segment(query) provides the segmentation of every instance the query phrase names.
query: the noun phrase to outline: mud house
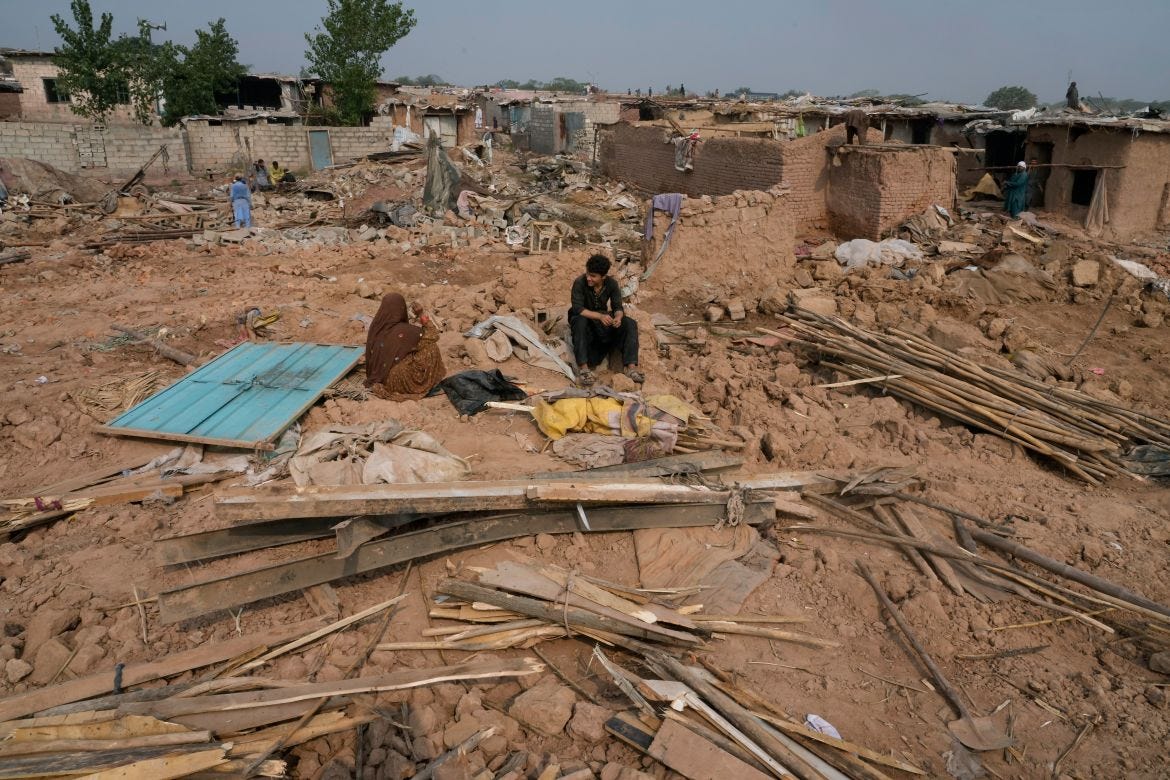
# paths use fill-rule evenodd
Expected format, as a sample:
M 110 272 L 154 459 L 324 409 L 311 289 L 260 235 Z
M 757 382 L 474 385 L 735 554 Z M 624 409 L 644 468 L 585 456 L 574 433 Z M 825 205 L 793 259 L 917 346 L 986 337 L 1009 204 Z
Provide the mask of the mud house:
M 14 112 L 9 104 L 5 110 L 0 110 L 0 119 L 19 119 L 30 122 L 77 122 L 80 118 L 73 112 L 71 96 L 58 86 L 58 68 L 53 61 L 54 53 L 50 51 L 40 51 L 9 48 L 0 48 L 0 56 L 9 62 L 12 81 L 19 85 L 20 91 L 15 93 L 18 99 L 18 110 Z M 109 119 L 111 125 L 129 125 L 135 122 L 130 104 L 129 90 L 125 90 L 122 103 Z M 1 108 L 12 101 L 0 101 Z
M 388 121 L 394 125 L 407 128 L 423 137 L 433 133 L 439 137 L 443 146 L 450 147 L 478 142 L 478 134 L 475 124 L 474 108 L 471 102 L 458 96 L 437 93 L 420 95 L 403 88 L 387 97 L 378 106 L 379 121 Z
M 1032 170 L 1042 181 L 1042 203 L 1034 204 L 1034 208 L 1084 222 L 1099 182 L 1108 205 L 1109 220 L 1104 227 L 1105 235 L 1120 239 L 1170 227 L 1170 121 L 1132 118 L 1095 118 L 1058 115 L 1051 117 L 1039 117 L 1024 126 L 1025 155 L 1028 160 L 1034 159 L 1041 165 Z

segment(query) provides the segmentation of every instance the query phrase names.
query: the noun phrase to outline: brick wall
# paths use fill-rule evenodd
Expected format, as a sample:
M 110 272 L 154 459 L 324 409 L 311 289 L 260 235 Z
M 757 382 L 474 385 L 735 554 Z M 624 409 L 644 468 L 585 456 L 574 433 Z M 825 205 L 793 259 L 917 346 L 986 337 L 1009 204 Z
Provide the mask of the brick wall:
M 551 105 L 534 104 L 531 109 L 531 113 L 527 128 L 528 144 L 532 151 L 541 154 L 555 154 L 558 150 L 558 141 L 557 132 L 559 119 Z
M 203 120 L 194 120 L 187 123 L 188 146 L 192 173 L 199 176 L 208 168 L 217 172 L 233 169 L 243 169 L 250 160 L 263 159 L 269 164 L 276 160 L 283 167 L 303 174 L 311 169 L 308 131 L 326 130 L 329 134 L 335 164 L 368 154 L 388 150 L 392 135 L 389 126 L 382 123 L 371 127 L 340 127 L 318 128 L 301 125 L 251 124 L 233 121 L 214 126 Z
M 0 120 L 19 120 L 21 110 L 20 93 L 0 91 Z
M 665 142 L 668 133 L 661 127 L 651 126 L 641 127 L 620 123 L 601 132 L 599 156 L 603 175 L 628 183 L 644 193 L 680 192 L 690 196 L 731 194 L 737 190 L 767 190 L 780 183 L 782 178 L 781 142 L 766 139 L 718 138 L 701 142 L 694 161 L 694 171 L 687 173 L 676 171 L 674 165 L 675 146 Z
M 136 126 L 112 126 L 102 131 L 91 125 L 74 125 L 58 123 L 0 122 L 0 157 L 24 157 L 41 161 L 68 172 L 124 177 L 134 173 L 163 144 L 167 144 L 169 159 L 167 166 L 171 172 L 186 174 L 187 159 L 181 131 L 177 128 L 163 128 Z M 157 177 L 163 170 L 161 164 L 157 169 L 152 167 L 151 174 Z
M 828 221 L 827 195 L 829 186 L 829 173 L 832 156 L 830 148 L 844 143 L 846 139 L 845 125 L 837 125 L 830 129 L 790 141 L 780 143 L 782 179 L 791 192 L 788 202 L 796 222 L 800 229 L 823 227 Z M 868 137 L 876 142 L 881 140 L 881 130 L 870 129 Z
M 11 58 L 14 78 L 21 84 L 24 92 L 20 94 L 20 118 L 25 121 L 34 122 L 52 122 L 77 123 L 82 118 L 73 112 L 69 102 L 49 103 L 44 87 L 44 78 L 55 78 L 58 74 L 58 70 L 49 57 L 23 57 L 17 56 Z M 131 106 L 118 106 L 109 119 L 109 124 L 135 124 Z
M 878 241 L 907 219 L 936 204 L 951 209 L 955 195 L 955 162 L 953 153 L 944 149 L 911 146 L 901 150 L 846 145 L 838 150 L 837 161 L 831 166 L 827 203 L 831 230 L 841 239 L 865 238 Z

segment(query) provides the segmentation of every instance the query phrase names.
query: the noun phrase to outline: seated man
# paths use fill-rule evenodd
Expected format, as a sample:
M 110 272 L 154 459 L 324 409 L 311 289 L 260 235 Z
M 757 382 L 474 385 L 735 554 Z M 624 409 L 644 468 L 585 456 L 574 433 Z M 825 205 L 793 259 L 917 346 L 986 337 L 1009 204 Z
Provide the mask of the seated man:
M 644 375 L 638 369 L 638 338 L 637 323 L 624 315 L 620 285 L 616 279 L 609 276 L 610 260 L 602 255 L 593 255 L 586 262 L 586 273 L 576 279 L 572 286 L 569 320 L 575 357 L 578 367 L 578 383 L 584 387 L 591 386 L 596 380 L 591 369 L 603 362 L 612 347 L 620 347 L 626 375 L 636 383 L 644 383 Z

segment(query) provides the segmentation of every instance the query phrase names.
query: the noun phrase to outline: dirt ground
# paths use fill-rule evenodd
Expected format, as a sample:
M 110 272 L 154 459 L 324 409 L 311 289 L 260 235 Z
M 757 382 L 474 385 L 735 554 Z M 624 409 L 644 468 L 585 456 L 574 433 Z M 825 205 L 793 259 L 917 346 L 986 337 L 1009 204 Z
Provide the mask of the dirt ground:
M 592 249 L 577 241 L 561 253 L 530 257 L 498 243 L 409 254 L 389 241 L 332 246 L 194 245 L 186 239 L 88 252 L 75 248 L 65 232 L 24 262 L 0 267 L 0 495 L 16 495 L 140 452 L 166 451 L 170 445 L 106 436 L 92 430 L 106 419 L 77 398 L 83 390 L 152 371 L 171 381 L 184 370 L 149 349 L 112 338 L 112 323 L 164 334 L 166 343 L 206 358 L 237 341 L 236 315 L 251 306 L 282 312 L 273 339 L 360 344 L 383 291 L 399 290 L 437 317 L 447 370 L 497 367 L 467 347 L 462 332 L 488 314 L 566 308 L 569 286 Z M 933 655 L 980 713 L 1006 709 L 1018 742 L 1015 754 L 980 754 L 993 777 L 1156 778 L 1168 776 L 1169 678 L 1147 668 L 1145 643 L 1071 621 L 1016 627 L 1055 616 L 1015 598 L 981 605 L 921 576 L 897 552 L 865 543 L 788 531 L 782 518 L 761 533 L 780 551 L 772 576 L 746 602 L 743 613 L 805 615 L 808 632 L 843 643 L 829 652 L 744 636 L 716 642 L 703 652 L 752 690 L 798 717 L 820 714 L 847 739 L 903 757 L 935 777 L 946 777 L 952 712 L 886 625 L 854 561 L 867 562 L 894 597 Z M 815 388 L 840 379 L 788 351 L 740 344 L 711 330 L 698 352 L 659 348 L 651 316 L 698 320 L 693 301 L 645 289 L 630 310 L 639 321 L 647 392 L 669 391 L 702 407 L 723 430 L 745 441 L 743 473 L 914 466 L 930 498 L 997 521 L 1010 517 L 1028 546 L 1170 604 L 1170 490 L 1159 480 L 1126 479 L 1092 488 L 1006 443 L 865 387 Z M 325 542 L 307 542 L 188 567 L 163 567 L 152 550 L 152 538 L 216 527 L 211 498 L 230 481 L 196 491 L 175 502 L 92 509 L 0 544 L 0 659 L 21 658 L 34 622 L 85 648 L 67 666 L 64 677 L 85 674 L 312 616 L 308 602 L 294 595 L 174 626 L 160 626 L 153 606 L 147 605 L 148 641 L 144 643 L 132 595 L 329 547 Z M 1057 261 L 1060 284 L 1047 301 L 990 305 L 957 295 L 945 279 L 890 280 L 887 268 L 838 276 L 806 256 L 796 265 L 811 284 L 835 296 L 842 314 L 856 323 L 922 330 L 941 319 L 967 324 L 967 354 L 1000 363 L 1025 346 L 1063 362 L 1088 334 L 1120 279 L 1105 274 L 1095 287 L 1073 288 L 1067 270 L 1077 259 L 1122 250 L 1164 274 L 1170 255 L 1150 244 L 1119 249 L 1060 225 L 1072 256 Z M 407 403 L 339 397 L 319 403 L 302 420 L 303 429 L 392 418 L 430 433 L 473 466 L 473 479 L 499 479 L 565 468 L 527 416 L 490 412 L 462 420 L 443 396 Z M 408 576 L 399 568 L 335 582 L 346 615 L 405 589 L 410 594 L 387 639 L 419 640 L 434 586 L 454 565 L 490 563 L 520 552 L 634 585 L 638 570 L 631 533 L 519 540 L 421 562 Z M 1087 390 L 1169 417 L 1166 325 L 1143 315 L 1164 305 L 1129 286 L 1114 300 L 1094 338 L 1073 363 Z M 615 779 L 624 765 L 657 777 L 676 776 L 613 739 L 592 740 L 580 734 L 542 735 L 511 720 L 500 705 L 518 684 L 450 686 L 380 700 L 433 711 L 435 734 L 468 717 L 505 722 L 508 749 L 527 748 L 534 773 L 550 755 Z M 273 665 L 272 676 L 299 680 L 320 663 L 317 680 L 336 679 L 375 629 L 364 626 Z M 591 662 L 587 643 L 558 639 L 540 649 L 612 709 L 624 709 L 623 698 Z M 289 755 L 297 777 L 327 776 L 353 764 L 352 735 L 307 742 Z M 369 669 L 432 666 L 464 653 L 376 652 Z M 564 377 L 512 359 L 499 367 L 534 391 L 564 387 Z M 1038 652 L 990 660 L 956 658 L 1036 646 Z M 754 311 L 738 330 L 775 326 L 775 317 Z M 0 678 L 0 695 L 36 686 Z M 482 757 L 489 766 L 507 750 L 494 744 Z M 924 512 L 927 521 L 949 536 L 945 518 Z M 704 257 L 668 257 L 664 262 L 703 264 Z M 1054 764 L 1084 731 L 1084 737 L 1054 770 Z M 802 236 L 809 249 L 829 236 Z M 760 450 L 767 434 L 772 460 Z

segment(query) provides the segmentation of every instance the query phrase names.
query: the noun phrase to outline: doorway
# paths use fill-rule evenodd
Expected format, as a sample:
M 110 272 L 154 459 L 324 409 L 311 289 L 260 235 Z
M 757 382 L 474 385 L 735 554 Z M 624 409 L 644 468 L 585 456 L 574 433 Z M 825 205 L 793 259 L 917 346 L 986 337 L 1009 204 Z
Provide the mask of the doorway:
M 441 146 L 447 148 L 457 146 L 457 124 L 455 116 L 425 115 L 423 119 L 424 136 L 428 137 L 433 134 L 439 137 Z
M 1029 200 L 1029 207 L 1043 207 L 1046 202 L 1047 185 L 1052 170 L 1050 166 L 1053 158 L 1054 143 L 1037 142 L 1028 144 L 1029 154 L 1028 161 L 1029 167 L 1028 172 L 1030 185 Z
M 1091 204 L 1093 195 L 1096 185 L 1098 173 L 1098 169 L 1073 169 L 1072 190 L 1070 199 L 1073 204 L 1087 206 Z

